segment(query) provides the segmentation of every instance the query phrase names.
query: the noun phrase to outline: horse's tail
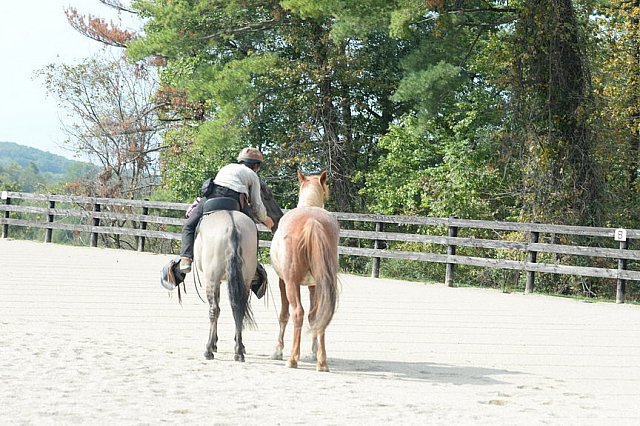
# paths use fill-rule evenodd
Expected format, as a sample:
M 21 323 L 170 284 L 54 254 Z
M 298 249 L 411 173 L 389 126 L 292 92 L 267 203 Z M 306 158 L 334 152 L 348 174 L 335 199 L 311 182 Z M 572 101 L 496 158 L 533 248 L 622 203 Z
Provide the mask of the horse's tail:
M 315 320 L 310 325 L 313 332 L 323 332 L 331 321 L 337 307 L 338 299 L 338 283 L 337 279 L 338 267 L 337 246 L 333 242 L 322 223 L 316 219 L 310 219 L 304 226 L 298 248 L 298 252 L 306 256 L 311 275 L 314 279 L 316 287 L 316 295 L 317 309 Z
M 244 261 L 242 255 L 242 248 L 240 238 L 236 224 L 230 211 L 229 216 L 231 220 L 232 228 L 231 232 L 230 245 L 227 250 L 227 268 L 226 272 L 228 284 L 230 303 L 237 330 L 242 330 L 243 325 L 255 326 L 255 323 L 249 301 L 249 295 L 245 283 L 243 272 Z

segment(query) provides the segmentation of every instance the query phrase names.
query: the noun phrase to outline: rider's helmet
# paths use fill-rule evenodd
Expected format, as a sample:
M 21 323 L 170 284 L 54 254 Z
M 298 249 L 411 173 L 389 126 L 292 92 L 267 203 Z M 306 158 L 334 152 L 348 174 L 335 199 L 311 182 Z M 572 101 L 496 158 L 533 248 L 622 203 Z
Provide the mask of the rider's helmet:
M 261 163 L 264 161 L 263 154 L 256 148 L 251 147 L 247 147 L 242 149 L 237 157 L 237 161 L 240 163 L 252 164 Z

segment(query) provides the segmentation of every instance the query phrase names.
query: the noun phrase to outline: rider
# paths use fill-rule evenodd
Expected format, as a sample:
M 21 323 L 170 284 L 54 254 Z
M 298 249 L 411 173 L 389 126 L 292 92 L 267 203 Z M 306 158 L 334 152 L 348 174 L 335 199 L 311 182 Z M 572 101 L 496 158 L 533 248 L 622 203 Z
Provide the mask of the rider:
M 263 223 L 270 230 L 275 222 L 267 215 L 265 207 L 261 198 L 260 187 L 260 180 L 257 174 L 264 160 L 263 155 L 258 149 L 249 147 L 241 150 L 237 158 L 237 163 L 231 163 L 221 168 L 215 177 L 213 190 L 207 197 L 203 197 L 191 212 L 183 227 L 182 232 L 180 259 L 180 272 L 185 273 L 190 272 L 193 258 L 195 231 L 199 221 L 203 214 L 203 205 L 208 198 L 229 197 L 238 201 L 243 212 L 253 219 L 254 218 Z M 258 276 L 263 279 L 264 270 L 258 265 Z

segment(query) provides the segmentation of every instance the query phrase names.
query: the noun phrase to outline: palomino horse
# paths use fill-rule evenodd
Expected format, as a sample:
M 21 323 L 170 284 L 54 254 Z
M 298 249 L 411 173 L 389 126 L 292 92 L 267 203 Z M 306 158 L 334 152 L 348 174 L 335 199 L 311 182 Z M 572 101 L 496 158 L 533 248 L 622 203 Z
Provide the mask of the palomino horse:
M 298 171 L 298 179 L 300 183 L 299 201 L 297 208 L 290 210 L 281 218 L 278 229 L 274 235 L 270 251 L 272 264 L 280 278 L 280 288 L 282 304 L 279 317 L 280 331 L 273 359 L 283 359 L 284 333 L 289 317 L 289 304 L 293 312 L 294 333 L 291 354 L 287 364 L 290 368 L 296 368 L 300 357 L 300 343 L 304 314 L 300 294 L 300 285 L 308 285 L 310 293 L 310 306 L 309 319 L 313 342 L 312 350 L 317 358 L 317 371 L 329 371 L 326 358 L 325 339 L 325 330 L 332 318 L 336 309 L 338 298 L 338 282 L 337 284 L 339 226 L 337 220 L 323 208 L 324 202 L 328 195 L 327 174 L 325 170 L 318 176 L 304 176 Z
M 251 282 L 255 274 L 257 263 L 257 229 L 253 220 L 239 210 L 218 210 L 204 215 L 200 223 L 194 246 L 194 263 L 196 275 L 206 284 L 206 293 L 209 304 L 210 332 L 204 355 L 208 359 L 213 359 L 217 348 L 217 324 L 220 313 L 220 289 L 222 279 L 227 281 L 230 302 L 235 323 L 235 360 L 244 362 L 245 349 L 242 339 L 242 332 L 244 324 L 254 324 L 249 302 Z M 216 198 L 207 201 L 219 203 L 222 199 L 238 204 L 234 199 Z

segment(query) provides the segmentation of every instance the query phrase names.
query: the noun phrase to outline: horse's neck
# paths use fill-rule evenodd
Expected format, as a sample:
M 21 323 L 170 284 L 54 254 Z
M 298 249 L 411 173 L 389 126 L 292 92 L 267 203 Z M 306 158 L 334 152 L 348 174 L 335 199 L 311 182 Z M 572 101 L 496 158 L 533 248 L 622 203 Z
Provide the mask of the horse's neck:
M 324 208 L 324 195 L 322 191 L 319 191 L 314 188 L 304 188 L 299 195 L 299 201 L 297 207 L 319 207 Z

